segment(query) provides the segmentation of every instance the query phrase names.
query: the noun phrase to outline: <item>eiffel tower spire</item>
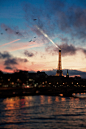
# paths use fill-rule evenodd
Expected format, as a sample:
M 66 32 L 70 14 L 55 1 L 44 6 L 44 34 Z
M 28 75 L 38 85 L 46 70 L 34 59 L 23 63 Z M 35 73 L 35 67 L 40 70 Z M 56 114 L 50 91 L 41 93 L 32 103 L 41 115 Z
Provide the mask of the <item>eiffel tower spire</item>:
M 56 74 L 56 76 L 63 76 L 63 73 L 61 65 L 61 49 L 59 49 L 59 55 L 58 66 Z

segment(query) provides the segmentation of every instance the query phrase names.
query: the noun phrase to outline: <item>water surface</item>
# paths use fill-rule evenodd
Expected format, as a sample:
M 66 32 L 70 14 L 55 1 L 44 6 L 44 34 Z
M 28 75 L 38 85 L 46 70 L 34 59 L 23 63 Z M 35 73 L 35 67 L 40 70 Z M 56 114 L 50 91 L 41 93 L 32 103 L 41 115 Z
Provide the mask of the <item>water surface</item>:
M 20 97 L 2 98 L 0 100 L 0 128 L 7 129 L 83 129 L 81 128 L 86 129 L 86 94 L 84 93 L 80 94 L 76 94 L 79 96 L 75 97 L 71 97 L 55 96 L 42 96 L 44 95 L 36 96 L 24 96 Z M 84 97 L 81 97 L 82 96 Z

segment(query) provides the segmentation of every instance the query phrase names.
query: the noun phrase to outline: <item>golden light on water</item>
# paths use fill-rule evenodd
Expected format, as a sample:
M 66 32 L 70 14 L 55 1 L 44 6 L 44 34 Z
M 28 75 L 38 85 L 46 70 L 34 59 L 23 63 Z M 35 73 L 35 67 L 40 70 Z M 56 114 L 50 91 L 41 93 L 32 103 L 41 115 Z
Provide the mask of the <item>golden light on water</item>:
M 43 95 L 41 95 L 41 101 L 40 99 L 41 104 L 44 104 L 45 99 Z
M 3 102 L 6 106 L 6 108 L 4 108 L 10 110 L 11 109 L 15 109 L 20 107 L 20 103 L 19 100 L 20 102 L 19 97 L 14 97 L 16 98 L 6 98 Z
M 55 101 L 58 102 L 59 102 L 59 98 L 60 97 L 56 96 Z
M 61 100 L 62 101 L 66 101 L 66 99 L 62 97 Z
M 51 104 L 52 102 L 51 96 L 48 96 L 48 104 Z

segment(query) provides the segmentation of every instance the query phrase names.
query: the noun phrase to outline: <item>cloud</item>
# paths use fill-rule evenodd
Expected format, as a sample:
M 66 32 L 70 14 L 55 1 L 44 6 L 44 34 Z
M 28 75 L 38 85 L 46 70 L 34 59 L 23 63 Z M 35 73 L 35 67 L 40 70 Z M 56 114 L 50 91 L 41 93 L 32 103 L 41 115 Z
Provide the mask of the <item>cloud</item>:
M 62 43 L 68 43 L 69 41 L 70 40 L 66 37 L 59 36 L 59 38 L 60 38 Z
M 18 34 L 18 36 L 22 36 L 23 37 L 22 33 L 19 31 L 18 27 L 16 27 L 12 28 L 4 24 L 1 24 L 1 28 L 5 30 L 7 33 L 13 35 L 11 34 L 15 35 L 14 34 L 17 36 Z
M 69 44 L 71 45 L 66 44 L 62 44 L 61 46 L 60 44 L 60 47 L 62 51 L 62 56 L 71 55 L 73 55 L 77 53 L 75 52 L 79 49 L 74 46 L 75 45 Z
M 12 56 L 6 51 L 2 53 L 0 51 L 0 58 L 4 59 L 9 58 Z
M 17 59 L 13 58 L 14 59 L 9 59 L 5 60 L 4 65 L 13 65 L 18 64 L 17 61 Z
M 42 35 L 40 31 L 34 26 L 35 27 L 30 29 L 37 34 L 39 36 L 41 36 Z
M 81 49 L 85 55 L 86 55 L 86 49 Z
M 69 70 L 71 69 L 68 70 L 69 76 L 69 77 L 74 76 L 81 76 L 81 78 L 86 78 L 86 72 L 84 72 L 77 70 Z M 55 77 L 56 73 L 56 70 L 54 68 L 53 70 L 43 71 L 44 72 L 48 75 L 54 75 Z M 62 70 L 63 72 L 64 77 L 67 73 L 67 69 L 64 69 Z
M 22 62 L 26 62 L 25 63 L 29 61 L 27 59 L 17 58 L 9 58 L 5 60 L 4 65 L 8 65 L 6 66 L 12 65 L 16 65 Z
M 28 24 L 29 25 L 30 25 L 33 32 L 34 32 L 39 36 L 43 35 L 41 33 L 35 26 L 36 25 L 40 28 L 46 33 L 48 32 L 51 33 L 52 36 L 53 32 L 52 31 L 48 31 L 50 27 L 51 29 L 52 27 L 52 25 L 50 26 L 49 27 L 50 23 L 51 18 L 50 21 L 48 16 L 51 16 L 49 14 L 49 11 L 47 16 L 47 13 L 46 9 L 48 8 L 42 6 L 42 9 L 41 7 L 37 7 L 33 5 L 28 2 L 29 3 L 25 3 L 24 2 L 23 7 L 25 14 L 25 19 L 27 20 Z M 35 19 L 37 20 L 34 20 Z
M 9 44 L 13 43 L 20 40 L 21 39 L 18 39 L 14 40 L 10 42 L 0 45 L 0 47 L 5 46 Z
M 69 70 L 71 69 L 68 70 L 69 76 L 76 76 L 80 75 L 82 78 L 86 78 L 86 72 L 84 72 L 77 70 Z M 63 72 L 64 76 L 65 75 L 67 74 L 67 70 L 64 69 Z
M 48 36 L 52 38 L 54 35 L 58 35 L 59 33 L 63 33 L 63 35 L 68 34 L 65 38 L 69 35 L 70 35 L 70 39 L 80 39 L 84 43 L 86 39 L 86 9 L 84 8 L 86 3 L 85 1 L 82 2 L 77 0 L 70 3 L 70 2 L 63 0 L 46 0 L 44 6 L 43 5 L 38 7 L 38 6 L 33 5 L 28 2 L 23 4 L 24 8 L 23 7 L 25 14 L 25 19 L 27 20 L 28 24 L 32 26 L 34 32 L 39 35 L 42 35 L 38 30 L 34 29 L 36 25 L 44 31 Z M 35 18 L 38 20 L 33 20 Z M 79 5 L 77 4 L 78 2 L 79 4 Z M 83 4 L 83 9 L 82 7 Z M 67 39 L 63 39 L 65 40 Z
M 25 62 L 25 63 L 29 61 L 25 58 L 25 59 L 20 58 L 16 58 L 17 62 Z
M 71 55 L 75 55 L 77 51 L 82 51 L 86 56 L 86 49 L 79 47 L 75 47 L 75 46 L 71 44 L 69 46 L 66 42 L 65 44 L 60 45 L 60 47 L 62 51 L 62 56 Z
M 54 68 L 53 70 L 45 71 L 44 72 L 48 75 L 56 75 L 56 70 Z
M 11 44 L 13 45 L 8 48 L 8 49 L 11 53 L 11 51 L 15 51 L 24 49 L 29 48 L 41 47 L 43 44 L 43 43 L 38 44 L 40 43 L 36 43 L 32 42 L 30 43 L 26 42 L 28 43 L 22 43 L 22 41 L 20 46 L 20 43 L 15 44 Z
M 75 46 L 71 44 L 69 45 L 66 43 L 62 44 L 59 46 L 61 48 L 61 52 L 62 56 L 73 55 L 75 55 L 77 51 L 82 51 L 86 56 L 86 49 L 79 47 L 75 47 Z M 56 48 L 51 46 L 47 46 L 46 48 L 46 52 L 50 53 L 49 54 L 55 55 L 60 51 Z
M 7 69 L 12 70 L 13 68 L 8 66 L 4 68 Z
M 8 67 L 10 67 L 10 65 L 13 66 L 14 65 L 18 65 L 20 63 L 24 62 L 25 63 L 29 61 L 25 58 L 20 58 L 14 57 L 10 54 L 8 54 L 10 53 L 6 51 L 2 53 L 0 51 L 0 59 L 4 59 L 4 65 Z
M 24 54 L 28 57 L 33 57 L 34 55 L 34 54 L 26 50 L 25 49 Z

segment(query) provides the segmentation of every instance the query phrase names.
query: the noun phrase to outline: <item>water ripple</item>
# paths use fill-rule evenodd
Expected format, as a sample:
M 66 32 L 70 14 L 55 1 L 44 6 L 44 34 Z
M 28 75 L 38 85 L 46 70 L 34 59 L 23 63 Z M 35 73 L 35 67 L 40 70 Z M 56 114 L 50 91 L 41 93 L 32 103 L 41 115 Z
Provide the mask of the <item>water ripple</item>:
M 0 99 L 0 128 L 15 129 L 36 129 L 42 128 L 43 129 L 83 129 L 81 128 L 85 129 L 86 127 L 86 103 L 86 99 L 77 98 L 69 97 L 51 96 L 26 96 L 22 97 L 14 97 L 10 98 Z M 85 94 L 84 95 L 85 97 Z

